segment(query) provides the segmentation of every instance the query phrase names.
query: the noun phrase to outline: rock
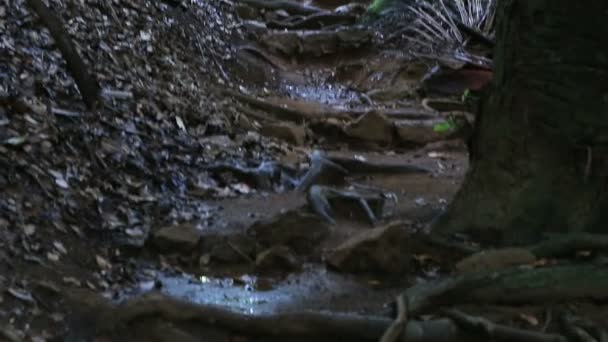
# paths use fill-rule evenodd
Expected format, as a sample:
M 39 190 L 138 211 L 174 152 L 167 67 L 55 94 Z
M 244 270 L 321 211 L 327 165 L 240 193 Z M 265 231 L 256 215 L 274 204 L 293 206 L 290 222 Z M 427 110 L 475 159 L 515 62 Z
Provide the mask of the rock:
M 296 145 L 304 145 L 306 138 L 306 130 L 304 126 L 287 123 L 280 123 L 276 124 L 267 124 L 262 127 L 260 131 L 261 134 L 267 136 L 276 138 L 287 142 Z
M 255 261 L 256 267 L 259 271 L 291 271 L 299 269 L 300 266 L 296 257 L 290 248 L 286 246 L 280 245 L 268 249 L 258 254 Z
M 436 132 L 434 128 L 435 125 L 445 123 L 445 120 L 441 119 L 437 119 L 435 120 L 399 120 L 394 122 L 398 140 L 405 143 L 424 144 L 441 140 L 448 138 L 452 132 L 451 131 L 443 132 Z
M 164 227 L 160 229 L 153 234 L 153 244 L 161 250 L 167 252 L 189 252 L 197 246 L 201 238 L 201 233 L 193 224 L 185 223 L 180 225 Z
M 394 128 L 392 122 L 383 115 L 376 112 L 371 112 L 362 116 L 348 125 L 344 128 L 345 132 L 348 136 L 366 141 L 384 144 L 387 144 L 391 142 L 393 138 L 393 132 Z
M 264 246 L 286 245 L 292 248 L 299 253 L 305 253 L 315 249 L 322 240 L 329 235 L 330 229 L 328 225 L 320 218 L 316 215 L 302 212 L 299 210 L 292 210 L 278 215 L 269 219 L 261 220 L 256 222 L 248 229 L 248 233 L 255 238 L 258 243 Z
M 401 273 L 409 267 L 410 257 L 408 250 L 409 237 L 402 223 L 396 224 L 393 223 L 386 226 L 364 231 L 346 241 L 329 253 L 326 257 L 326 262 L 331 266 L 341 271 L 348 272 L 352 272 L 375 273 L 379 272 L 397 274 Z
M 488 250 L 477 253 L 463 259 L 459 262 L 455 266 L 458 273 L 482 272 L 487 271 L 487 272 L 496 271 L 519 265 L 531 264 L 535 262 L 536 258 L 532 252 L 527 249 L 521 248 L 503 248 L 505 249 Z

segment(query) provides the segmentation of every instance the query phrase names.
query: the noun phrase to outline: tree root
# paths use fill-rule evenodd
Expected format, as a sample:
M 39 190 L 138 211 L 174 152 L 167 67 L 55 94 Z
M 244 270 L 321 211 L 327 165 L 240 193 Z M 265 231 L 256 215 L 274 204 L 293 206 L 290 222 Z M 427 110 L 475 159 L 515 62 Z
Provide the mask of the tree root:
M 154 292 L 118 305 L 110 305 L 105 302 L 96 301 L 86 309 L 96 312 L 95 331 L 91 333 L 97 336 L 121 335 L 121 328 L 132 329 L 139 321 L 156 318 L 177 324 L 187 322 L 196 326 L 209 326 L 249 336 L 279 337 L 283 340 L 296 337 L 308 337 L 312 339 L 320 337 L 352 341 L 378 341 L 393 323 L 389 318 L 374 316 L 364 316 L 348 314 L 308 312 L 262 315 L 250 315 L 211 305 L 196 305 L 165 296 Z M 401 326 L 402 335 L 392 335 L 393 339 L 385 341 L 420 342 L 467 342 L 486 341 L 492 338 L 499 341 L 557 342 L 568 341 L 563 336 L 528 331 L 495 324 L 480 318 L 468 316 L 460 312 L 452 310 L 445 312 L 450 319 L 442 318 L 424 321 L 411 320 Z M 84 302 L 92 302 L 87 297 Z M 480 324 L 483 329 L 479 330 Z

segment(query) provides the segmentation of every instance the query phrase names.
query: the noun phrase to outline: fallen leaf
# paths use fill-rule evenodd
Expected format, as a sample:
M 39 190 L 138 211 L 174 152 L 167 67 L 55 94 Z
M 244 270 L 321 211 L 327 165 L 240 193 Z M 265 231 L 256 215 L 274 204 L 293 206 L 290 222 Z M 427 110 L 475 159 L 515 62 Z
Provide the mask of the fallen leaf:
M 6 139 L 4 142 L 4 144 L 15 146 L 17 146 L 21 145 L 26 142 L 28 137 L 26 136 L 17 136 L 19 137 L 14 137 Z
M 34 299 L 32 295 L 28 292 L 24 290 L 21 290 L 13 288 L 9 288 L 5 291 L 17 299 L 21 300 L 25 302 L 32 303 L 34 302 Z
M 36 230 L 36 226 L 32 224 L 26 224 L 28 225 L 24 225 L 22 228 L 23 231 L 26 236 L 30 236 L 34 234 L 35 234 Z
M 66 180 L 62 178 L 61 179 L 57 178 L 59 179 L 55 179 L 55 182 L 60 188 L 67 189 L 69 188 L 69 186 Z
M 99 268 L 103 270 L 107 270 L 111 268 L 111 264 L 105 259 L 99 255 L 96 255 L 96 261 Z
M 59 241 L 54 241 L 53 244 L 56 249 L 62 254 L 67 254 L 68 252 L 64 245 Z
M 62 279 L 65 284 L 70 284 L 79 287 L 82 285 L 80 281 L 77 279 L 73 277 L 65 277 Z
M 518 318 L 532 326 L 538 326 L 539 322 L 538 318 L 535 317 L 535 316 L 523 313 L 520 313 L 518 317 Z
M 126 234 L 132 237 L 140 237 L 144 235 L 144 233 L 142 229 L 138 228 L 129 228 L 125 229 L 125 231 Z
M 177 116 L 176 116 L 175 120 L 176 120 L 177 125 L 182 131 L 186 132 L 186 127 L 181 117 Z
M 48 252 L 46 255 L 48 260 L 55 262 L 58 262 L 60 259 L 60 255 L 58 253 Z

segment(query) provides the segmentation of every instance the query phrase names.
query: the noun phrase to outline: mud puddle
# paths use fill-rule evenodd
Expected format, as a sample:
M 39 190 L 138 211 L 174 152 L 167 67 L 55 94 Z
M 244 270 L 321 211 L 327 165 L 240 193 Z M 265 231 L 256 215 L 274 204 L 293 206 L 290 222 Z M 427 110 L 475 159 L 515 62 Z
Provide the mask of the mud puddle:
M 329 311 L 351 313 L 378 313 L 385 309 L 384 305 L 409 283 L 404 279 L 381 280 L 373 277 L 359 277 L 332 272 L 313 264 L 306 264 L 301 272 L 295 273 L 280 277 L 244 274 L 231 277 L 217 277 L 204 275 L 192 276 L 160 276 L 154 281 L 144 281 L 126 292 L 130 295 L 122 298 L 143 294 L 150 291 L 158 291 L 174 298 L 197 304 L 207 304 L 216 305 L 249 314 L 265 314 L 282 312 L 315 311 Z M 158 290 L 154 288 L 162 284 Z

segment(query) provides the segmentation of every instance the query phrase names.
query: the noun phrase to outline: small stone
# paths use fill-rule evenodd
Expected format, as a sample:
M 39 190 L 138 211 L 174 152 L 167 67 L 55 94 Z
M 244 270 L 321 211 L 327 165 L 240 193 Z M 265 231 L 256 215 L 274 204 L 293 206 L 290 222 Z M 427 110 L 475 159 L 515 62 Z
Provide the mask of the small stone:
M 261 271 L 290 271 L 297 270 L 300 266 L 297 259 L 291 249 L 285 246 L 275 246 L 262 252 L 257 255 L 255 263 L 257 269 Z
M 348 136 L 370 142 L 385 144 L 389 144 L 393 139 L 393 132 L 394 128 L 392 122 L 382 114 L 375 112 L 372 112 L 365 114 L 344 128 L 345 132 Z
M 409 237 L 402 223 L 394 224 L 394 223 L 386 226 L 364 231 L 346 241 L 329 253 L 326 258 L 326 262 L 331 266 L 341 271 L 348 272 L 376 273 L 380 272 L 396 274 L 402 273 L 408 268 L 410 261 L 410 256 L 408 252 L 408 247 Z
M 201 233 L 194 225 L 187 223 L 179 225 L 164 227 L 157 231 L 153 235 L 153 241 L 154 245 L 163 251 L 168 252 L 188 252 L 195 248 L 198 244 L 201 238 Z
M 263 126 L 260 131 L 261 134 L 269 137 L 273 137 L 287 142 L 294 145 L 303 145 L 306 140 L 306 130 L 304 126 L 287 123 L 280 123 L 276 124 L 268 124 Z
M 36 230 L 36 226 L 32 224 L 27 224 L 22 227 L 23 231 L 26 236 L 31 236 L 35 234 Z M 0 225 L 1 226 L 2 226 L 1 222 Z

